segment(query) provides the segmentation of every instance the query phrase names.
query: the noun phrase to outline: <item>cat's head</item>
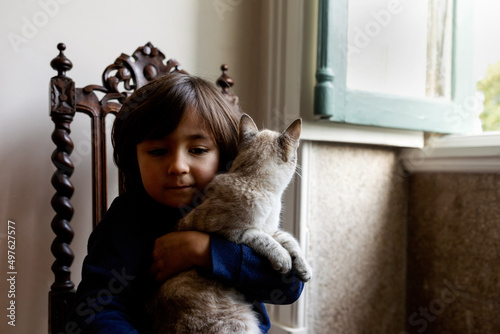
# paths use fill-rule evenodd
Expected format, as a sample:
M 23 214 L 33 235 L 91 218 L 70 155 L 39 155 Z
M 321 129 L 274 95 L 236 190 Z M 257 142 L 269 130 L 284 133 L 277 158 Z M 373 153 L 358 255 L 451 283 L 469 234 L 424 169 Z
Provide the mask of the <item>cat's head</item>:
M 267 130 L 259 131 L 251 117 L 245 114 L 241 118 L 239 128 L 239 152 L 233 164 L 232 170 L 236 170 L 248 173 L 253 173 L 262 178 L 267 177 L 271 178 L 270 182 L 275 181 L 281 185 L 285 182 L 284 187 L 288 184 L 295 171 L 297 160 L 297 151 L 301 130 L 301 119 L 298 119 L 291 123 L 286 130 L 281 133 L 275 131 Z

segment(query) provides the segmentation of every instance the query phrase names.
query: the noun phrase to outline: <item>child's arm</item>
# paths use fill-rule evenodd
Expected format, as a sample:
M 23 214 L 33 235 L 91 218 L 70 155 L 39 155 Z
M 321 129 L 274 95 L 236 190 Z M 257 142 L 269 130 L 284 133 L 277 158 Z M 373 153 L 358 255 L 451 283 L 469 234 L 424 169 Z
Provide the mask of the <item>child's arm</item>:
M 268 260 L 258 255 L 248 246 L 232 243 L 217 235 L 209 235 L 204 233 L 192 231 L 183 231 L 170 233 L 157 239 L 153 253 L 154 263 L 152 267 L 152 271 L 157 281 L 162 282 L 172 275 L 195 266 L 203 268 L 208 272 L 212 274 L 215 279 L 235 287 L 251 299 L 272 304 L 289 304 L 294 302 L 299 298 L 303 288 L 303 284 L 293 272 L 282 274 L 272 268 Z
M 258 255 L 250 248 L 244 245 L 235 244 L 224 239 L 217 235 L 211 235 L 211 246 L 212 272 L 215 278 L 233 286 L 245 294 L 247 298 L 256 300 L 262 302 L 274 304 L 290 304 L 296 301 L 300 296 L 304 286 L 302 281 L 297 277 L 293 271 L 286 274 L 281 274 L 272 268 L 268 260 Z
M 146 257 L 141 255 L 140 245 L 133 242 L 132 238 L 123 238 L 121 232 L 113 233 L 95 233 L 96 238 L 95 243 L 92 243 L 82 269 L 82 281 L 78 288 L 75 308 L 72 319 L 84 333 L 138 333 L 137 322 L 143 312 L 144 298 L 140 295 L 148 293 L 144 286 L 151 286 L 143 272 L 148 270 L 147 266 L 140 265 Z M 123 244 L 115 242 L 123 239 Z
M 210 247 L 210 236 L 205 233 L 194 231 L 185 231 L 181 232 L 172 232 L 161 237 L 156 240 L 153 252 L 153 264 L 151 270 L 152 274 L 158 282 L 163 282 L 168 278 L 180 272 L 188 270 L 195 266 L 209 270 L 212 265 Z
M 82 281 L 78 287 L 74 310 L 68 328 L 77 328 L 76 333 L 139 333 L 145 322 L 144 306 L 147 298 L 154 291 L 155 283 L 149 274 L 153 244 L 156 237 L 154 226 L 149 225 L 150 217 L 144 215 L 144 221 L 137 223 L 138 219 L 128 209 L 131 205 L 126 196 L 118 199 L 113 203 L 102 221 L 93 231 L 88 244 L 88 253 L 84 261 L 82 272 Z

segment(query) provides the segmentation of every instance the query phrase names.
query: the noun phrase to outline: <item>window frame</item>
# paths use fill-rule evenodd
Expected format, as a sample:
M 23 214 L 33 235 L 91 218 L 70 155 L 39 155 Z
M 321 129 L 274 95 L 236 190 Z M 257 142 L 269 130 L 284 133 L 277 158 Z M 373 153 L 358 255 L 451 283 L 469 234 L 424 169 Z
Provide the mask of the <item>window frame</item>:
M 319 0 L 318 15 L 318 45 L 317 52 L 316 85 L 314 89 L 314 114 L 316 119 L 328 120 L 336 122 L 443 133 L 473 133 L 476 114 L 477 101 L 473 79 L 472 69 L 472 0 L 453 0 L 453 34 L 451 84 L 451 96 L 450 100 L 429 98 L 416 98 L 349 89 L 346 84 L 348 45 L 347 37 L 348 23 L 348 0 Z

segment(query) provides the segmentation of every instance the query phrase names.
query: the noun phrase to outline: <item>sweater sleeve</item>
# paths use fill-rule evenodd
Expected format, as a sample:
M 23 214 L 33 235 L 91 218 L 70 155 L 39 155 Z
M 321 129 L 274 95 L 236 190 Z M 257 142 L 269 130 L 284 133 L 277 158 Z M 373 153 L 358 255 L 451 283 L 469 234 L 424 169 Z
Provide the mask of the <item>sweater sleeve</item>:
M 149 236 L 131 223 L 132 217 L 125 217 L 125 211 L 122 204 L 118 213 L 114 206 L 92 233 L 88 245 L 88 253 L 84 261 L 82 271 L 82 280 L 78 286 L 75 303 L 70 325 L 81 330 L 81 333 L 107 334 L 124 333 L 137 334 L 143 332 L 144 321 L 145 317 L 144 306 L 154 282 L 149 276 L 150 256 L 152 249 L 152 242 Z
M 138 312 L 131 300 L 137 300 L 134 285 L 135 276 L 127 273 L 128 269 L 124 266 L 122 270 L 113 269 L 109 272 L 87 261 L 83 269 L 85 273 L 78 289 L 76 303 L 72 319 L 84 333 L 117 333 L 127 333 L 134 334 L 139 333 L 137 327 L 134 323 L 133 315 Z
M 247 299 L 255 300 L 260 302 L 272 304 L 290 304 L 296 301 L 300 296 L 304 286 L 302 281 L 292 272 L 285 274 L 281 274 L 273 269 L 267 259 L 261 257 L 246 245 L 236 244 L 229 241 L 217 235 L 211 235 L 212 275 L 219 280 L 233 286 L 247 296 Z

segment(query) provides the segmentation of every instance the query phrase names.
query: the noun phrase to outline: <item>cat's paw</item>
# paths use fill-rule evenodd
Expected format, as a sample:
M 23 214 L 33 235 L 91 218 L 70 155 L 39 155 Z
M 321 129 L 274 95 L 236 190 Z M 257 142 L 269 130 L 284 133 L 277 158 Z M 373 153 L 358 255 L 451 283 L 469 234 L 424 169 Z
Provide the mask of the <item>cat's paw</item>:
M 301 281 L 305 282 L 309 281 L 312 277 L 312 270 L 311 268 L 307 262 L 302 256 L 299 256 L 293 259 L 293 268 L 297 276 Z
M 287 250 L 280 246 L 281 247 L 277 247 L 271 256 L 269 256 L 269 259 L 274 270 L 278 271 L 281 273 L 287 273 L 291 271 L 292 267 L 292 259 L 290 255 Z

